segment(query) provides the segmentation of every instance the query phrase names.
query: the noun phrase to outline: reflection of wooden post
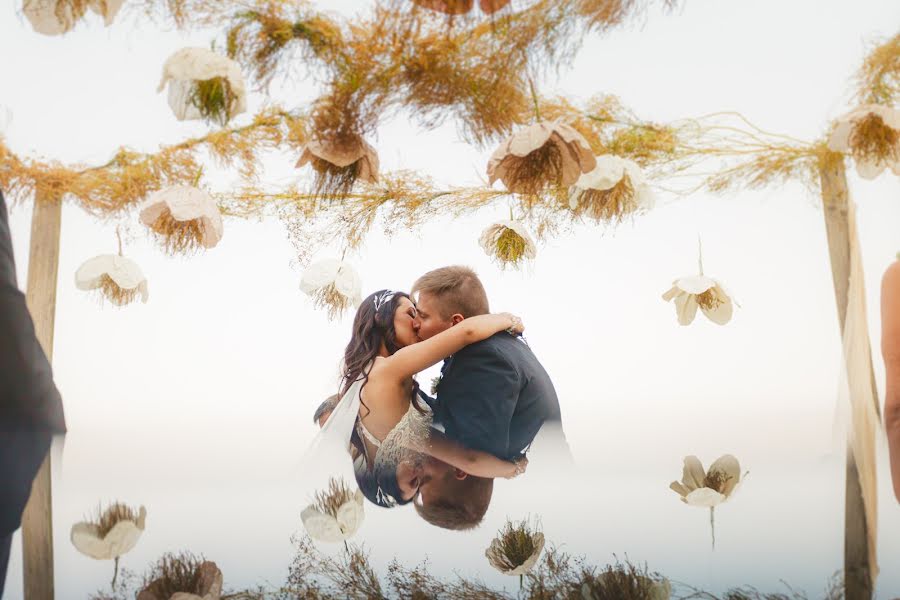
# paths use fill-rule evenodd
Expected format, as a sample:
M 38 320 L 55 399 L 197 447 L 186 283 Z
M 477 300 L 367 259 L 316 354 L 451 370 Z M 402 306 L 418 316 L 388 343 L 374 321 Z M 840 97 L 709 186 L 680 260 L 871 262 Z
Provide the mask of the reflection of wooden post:
M 31 233 L 26 296 L 26 302 L 34 323 L 36 335 L 48 359 L 52 361 L 61 218 L 61 199 L 38 195 L 35 199 Z M 24 578 L 25 600 L 52 600 L 54 596 L 54 580 L 52 531 L 50 453 L 48 452 L 33 482 L 31 494 L 23 514 L 22 527 Z
M 820 176 L 826 229 L 832 270 L 834 288 L 842 339 L 845 327 L 851 265 L 850 235 L 848 217 L 849 201 L 843 155 L 829 152 L 820 162 Z M 845 496 L 844 585 L 846 600 L 868 600 L 872 598 L 874 585 L 871 575 L 868 547 L 868 525 L 863 500 L 857 463 L 848 446 L 846 469 Z M 874 373 L 870 363 L 870 375 L 874 383 Z

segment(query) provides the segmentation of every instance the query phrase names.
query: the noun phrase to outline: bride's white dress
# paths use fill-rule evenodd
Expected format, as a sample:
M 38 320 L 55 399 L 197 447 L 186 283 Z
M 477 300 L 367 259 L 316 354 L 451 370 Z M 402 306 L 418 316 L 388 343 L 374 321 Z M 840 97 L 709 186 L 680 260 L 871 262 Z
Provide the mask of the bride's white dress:
M 383 440 L 378 440 L 365 426 L 361 420 L 357 420 L 357 430 L 361 436 L 377 447 L 374 461 L 366 457 L 367 463 L 378 469 L 384 466 L 397 464 L 402 458 L 407 450 L 419 447 L 427 440 L 432 422 L 433 416 L 430 406 L 424 405 L 424 412 L 419 412 L 411 401 L 408 410 L 397 424 L 389 432 Z

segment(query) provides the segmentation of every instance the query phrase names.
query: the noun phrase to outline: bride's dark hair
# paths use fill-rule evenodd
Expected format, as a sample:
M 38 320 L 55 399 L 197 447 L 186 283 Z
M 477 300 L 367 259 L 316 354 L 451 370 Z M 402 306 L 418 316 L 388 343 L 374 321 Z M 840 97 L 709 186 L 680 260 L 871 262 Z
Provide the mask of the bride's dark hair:
M 367 382 L 375 357 L 378 356 L 383 343 L 389 354 L 394 354 L 401 347 L 397 341 L 394 325 L 394 316 L 401 298 L 409 298 L 408 294 L 401 292 L 392 292 L 388 290 L 379 290 L 363 300 L 358 309 L 353 323 L 351 339 L 345 350 L 342 366 L 341 398 L 360 377 L 364 380 L 360 392 Z M 413 387 L 410 401 L 417 411 L 425 412 L 418 398 L 419 394 L 418 384 L 413 378 Z M 350 441 L 363 456 L 367 454 L 364 444 L 354 428 Z M 364 402 L 360 399 L 361 405 L 368 409 Z

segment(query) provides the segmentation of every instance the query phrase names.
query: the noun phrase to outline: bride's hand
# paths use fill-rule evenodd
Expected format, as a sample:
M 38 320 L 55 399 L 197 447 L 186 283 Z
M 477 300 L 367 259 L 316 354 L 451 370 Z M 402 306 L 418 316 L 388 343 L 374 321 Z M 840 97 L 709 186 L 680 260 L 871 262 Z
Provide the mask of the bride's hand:
M 525 329 L 524 323 L 522 321 L 519 317 L 510 313 L 501 313 L 510 320 L 510 326 L 505 330 L 509 333 L 515 335 L 519 335 L 523 333 Z
M 521 456 L 510 463 L 514 466 L 514 471 L 509 475 L 504 478 L 506 479 L 512 479 L 520 475 L 525 473 L 528 464 L 528 460 L 526 456 Z

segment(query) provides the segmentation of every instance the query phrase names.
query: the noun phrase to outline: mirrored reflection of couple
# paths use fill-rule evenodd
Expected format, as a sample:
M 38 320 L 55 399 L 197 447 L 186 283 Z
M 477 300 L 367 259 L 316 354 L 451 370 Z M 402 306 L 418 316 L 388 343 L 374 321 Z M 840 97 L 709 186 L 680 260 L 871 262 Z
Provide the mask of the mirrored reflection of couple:
M 557 441 L 564 447 L 558 398 L 550 378 L 523 337 L 524 323 L 511 313 L 490 313 L 488 297 L 478 276 L 468 267 L 452 266 L 428 272 L 414 283 L 411 294 L 383 289 L 365 298 L 356 312 L 350 341 L 343 356 L 341 392 L 322 403 L 313 418 L 322 428 L 313 446 L 348 449 L 358 487 L 369 501 L 385 508 L 413 503 L 419 515 L 431 524 L 450 529 L 467 529 L 479 525 L 490 503 L 495 478 L 514 478 L 524 473 L 529 463 L 525 455 L 540 430 L 553 430 Z M 441 373 L 429 395 L 419 388 L 415 375 L 443 361 Z

